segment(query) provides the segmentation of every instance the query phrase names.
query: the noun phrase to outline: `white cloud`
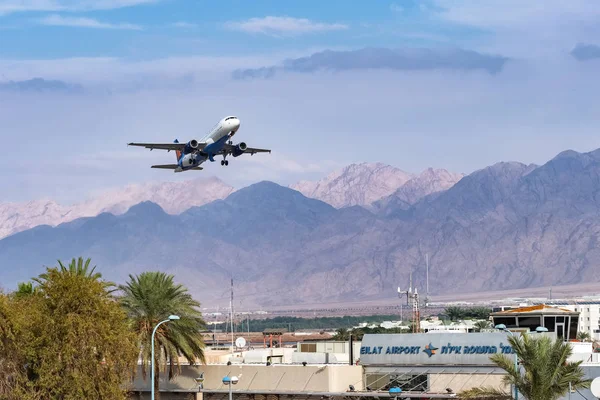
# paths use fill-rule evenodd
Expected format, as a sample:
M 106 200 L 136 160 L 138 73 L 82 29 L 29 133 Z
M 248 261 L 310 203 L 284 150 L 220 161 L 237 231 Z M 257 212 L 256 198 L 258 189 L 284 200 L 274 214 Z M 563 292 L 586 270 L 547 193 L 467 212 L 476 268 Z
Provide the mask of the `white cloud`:
M 0 15 L 3 15 L 18 12 L 49 11 L 81 11 L 104 10 L 116 9 L 144 4 L 155 3 L 162 0 L 0 0 Z
M 252 18 L 248 20 L 240 22 L 228 22 L 225 26 L 230 29 L 252 33 L 279 34 L 298 34 L 331 31 L 335 31 L 348 29 L 348 25 L 337 23 L 324 23 L 312 21 L 310 19 L 286 17 L 267 16 L 263 18 Z
M 392 3 L 390 6 L 390 10 L 394 12 L 403 12 L 404 10 L 404 8 L 396 3 Z
M 61 26 L 76 27 L 100 29 L 109 29 L 132 30 L 142 30 L 142 26 L 126 23 L 116 24 L 100 22 L 100 21 L 90 18 L 84 17 L 65 17 L 57 14 L 53 14 L 37 20 L 40 24 L 50 26 Z
M 0 59 L 0 80 L 22 81 L 37 77 L 74 83 L 81 83 L 87 88 L 98 85 L 102 90 L 123 88 L 123 84 L 129 87 L 135 86 L 137 82 L 154 83 L 159 86 L 168 86 L 172 81 L 192 76 L 196 84 L 200 83 L 213 84 L 223 78 L 229 78 L 231 71 L 240 68 L 256 68 L 277 63 L 283 59 L 300 57 L 307 55 L 307 51 L 285 51 L 287 52 L 244 57 L 240 56 L 223 56 L 219 57 L 201 56 L 191 56 L 173 57 L 145 60 L 128 60 L 110 57 L 94 57 L 84 58 L 80 57 L 57 59 L 23 60 Z M 319 47 L 311 51 L 321 51 Z
M 474 33 L 462 41 L 467 42 L 481 50 L 492 51 L 499 51 L 508 55 L 525 58 L 546 57 L 570 51 L 577 42 L 587 42 L 600 35 L 600 26 L 597 22 L 600 17 L 600 9 L 597 2 L 586 0 L 574 0 L 570 1 L 556 0 L 534 1 L 510 0 L 434 0 L 434 7 L 430 8 L 432 17 L 443 23 L 468 27 L 487 33 L 485 36 Z
M 197 24 L 195 24 L 183 21 L 179 21 L 172 24 L 171 25 L 175 27 L 182 28 L 192 28 L 197 27 Z

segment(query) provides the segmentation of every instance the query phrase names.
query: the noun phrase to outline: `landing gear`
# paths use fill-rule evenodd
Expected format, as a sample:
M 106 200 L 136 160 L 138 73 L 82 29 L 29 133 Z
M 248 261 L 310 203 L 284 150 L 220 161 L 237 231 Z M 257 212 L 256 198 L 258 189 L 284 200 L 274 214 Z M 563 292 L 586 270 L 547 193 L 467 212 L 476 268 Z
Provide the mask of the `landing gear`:
M 221 163 L 222 166 L 228 166 L 228 161 L 226 160 L 222 160 Z

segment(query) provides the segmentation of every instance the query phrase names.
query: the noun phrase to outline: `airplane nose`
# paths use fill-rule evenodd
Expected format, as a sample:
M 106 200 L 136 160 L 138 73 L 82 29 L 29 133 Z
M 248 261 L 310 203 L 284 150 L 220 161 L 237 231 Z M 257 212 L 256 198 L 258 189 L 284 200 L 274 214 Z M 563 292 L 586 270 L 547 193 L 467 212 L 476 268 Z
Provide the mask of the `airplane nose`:
M 239 119 L 235 119 L 231 121 L 233 131 L 237 131 L 238 130 L 240 126 L 240 122 Z

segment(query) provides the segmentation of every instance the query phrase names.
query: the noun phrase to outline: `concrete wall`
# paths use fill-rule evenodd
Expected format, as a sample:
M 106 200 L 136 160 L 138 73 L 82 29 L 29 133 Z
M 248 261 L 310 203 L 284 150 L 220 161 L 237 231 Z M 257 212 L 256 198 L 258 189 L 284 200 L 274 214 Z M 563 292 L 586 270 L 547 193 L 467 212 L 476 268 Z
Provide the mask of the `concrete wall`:
M 227 376 L 239 376 L 239 383 L 233 387 L 233 390 L 298 391 L 317 391 L 321 392 L 336 391 L 346 391 L 351 383 L 358 390 L 362 390 L 362 367 L 358 366 L 340 365 L 329 366 L 275 365 L 270 366 L 260 365 L 210 365 L 182 366 L 182 373 L 169 383 L 165 378 L 166 374 L 161 373 L 160 386 L 162 390 L 196 392 L 199 386 L 194 379 L 204 372 L 204 390 L 224 390 L 229 388 L 222 383 L 222 377 Z M 133 390 L 144 391 L 150 391 L 150 374 L 143 380 L 140 371 L 133 385 Z
M 446 388 L 451 388 L 456 393 L 476 387 L 491 387 L 504 390 L 508 392 L 510 391 L 510 387 L 508 387 L 502 383 L 503 376 L 501 375 L 473 374 L 431 374 L 429 377 L 429 390 L 434 393 L 446 393 Z

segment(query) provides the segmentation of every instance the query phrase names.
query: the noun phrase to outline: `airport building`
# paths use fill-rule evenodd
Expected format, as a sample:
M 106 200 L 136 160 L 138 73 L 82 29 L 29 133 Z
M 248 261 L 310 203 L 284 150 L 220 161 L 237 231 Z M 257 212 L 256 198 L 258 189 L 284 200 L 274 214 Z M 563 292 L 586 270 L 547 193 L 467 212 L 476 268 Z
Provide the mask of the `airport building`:
M 221 382 L 224 376 L 237 376 L 240 381 L 231 389 L 237 399 L 266 400 L 320 400 L 325 396 L 332 398 L 364 397 L 364 396 L 389 398 L 388 390 L 393 387 L 400 387 L 413 398 L 449 398 L 461 391 L 484 383 L 488 386 L 502 387 L 503 371 L 495 367 L 489 360 L 489 355 L 498 352 L 509 354 L 511 350 L 506 341 L 506 333 L 468 333 L 375 334 L 365 335 L 361 343 L 354 343 L 352 347 L 356 355 L 332 353 L 326 351 L 349 351 L 349 346 L 341 346 L 342 342 L 329 344 L 315 343 L 314 349 L 302 343 L 298 351 L 286 348 L 258 349 L 233 355 L 229 354 L 213 355 L 211 359 L 220 363 L 214 364 L 184 366 L 181 375 L 171 381 L 161 378 L 160 385 L 162 399 L 186 399 L 191 397 L 212 400 L 227 400 L 229 387 Z M 138 398 L 147 398 L 149 383 L 139 373 L 133 386 L 139 393 Z M 266 363 L 266 359 L 279 359 L 274 363 Z M 203 376 L 201 388 L 196 379 Z M 223 362 L 226 358 L 230 361 L 229 365 Z M 355 361 L 350 365 L 350 356 Z
M 161 399 L 186 399 L 227 400 L 230 388 L 235 400 L 349 400 L 356 397 L 390 398 L 389 389 L 396 387 L 403 389 L 398 398 L 425 399 L 454 398 L 460 392 L 475 387 L 487 386 L 510 391 L 502 382 L 505 372 L 490 361 L 490 355 L 497 354 L 515 356 L 508 342 L 509 332 L 497 330 L 476 333 L 432 329 L 427 333 L 401 334 L 366 334 L 359 343 L 324 341 L 300 342 L 290 347 L 257 348 L 233 353 L 225 350 L 207 351 L 207 365 L 184 365 L 181 375 L 170 381 L 161 376 Z M 571 337 L 576 334 L 579 312 L 541 305 L 497 312 L 491 316 L 495 324 L 505 324 L 511 331 L 523 334 L 561 336 L 571 343 L 574 353 L 570 360 L 583 362 L 582 367 L 589 378 L 600 376 L 600 353 L 595 353 L 590 342 L 586 343 L 574 341 Z M 149 399 L 149 375 L 144 380 L 139 373 L 134 384 L 137 399 Z M 594 399 L 589 390 L 569 394 L 571 400 Z M 225 376 L 238 376 L 238 383 L 232 386 L 222 383 Z M 549 331 L 542 333 L 535 332 L 538 326 L 545 326 Z

